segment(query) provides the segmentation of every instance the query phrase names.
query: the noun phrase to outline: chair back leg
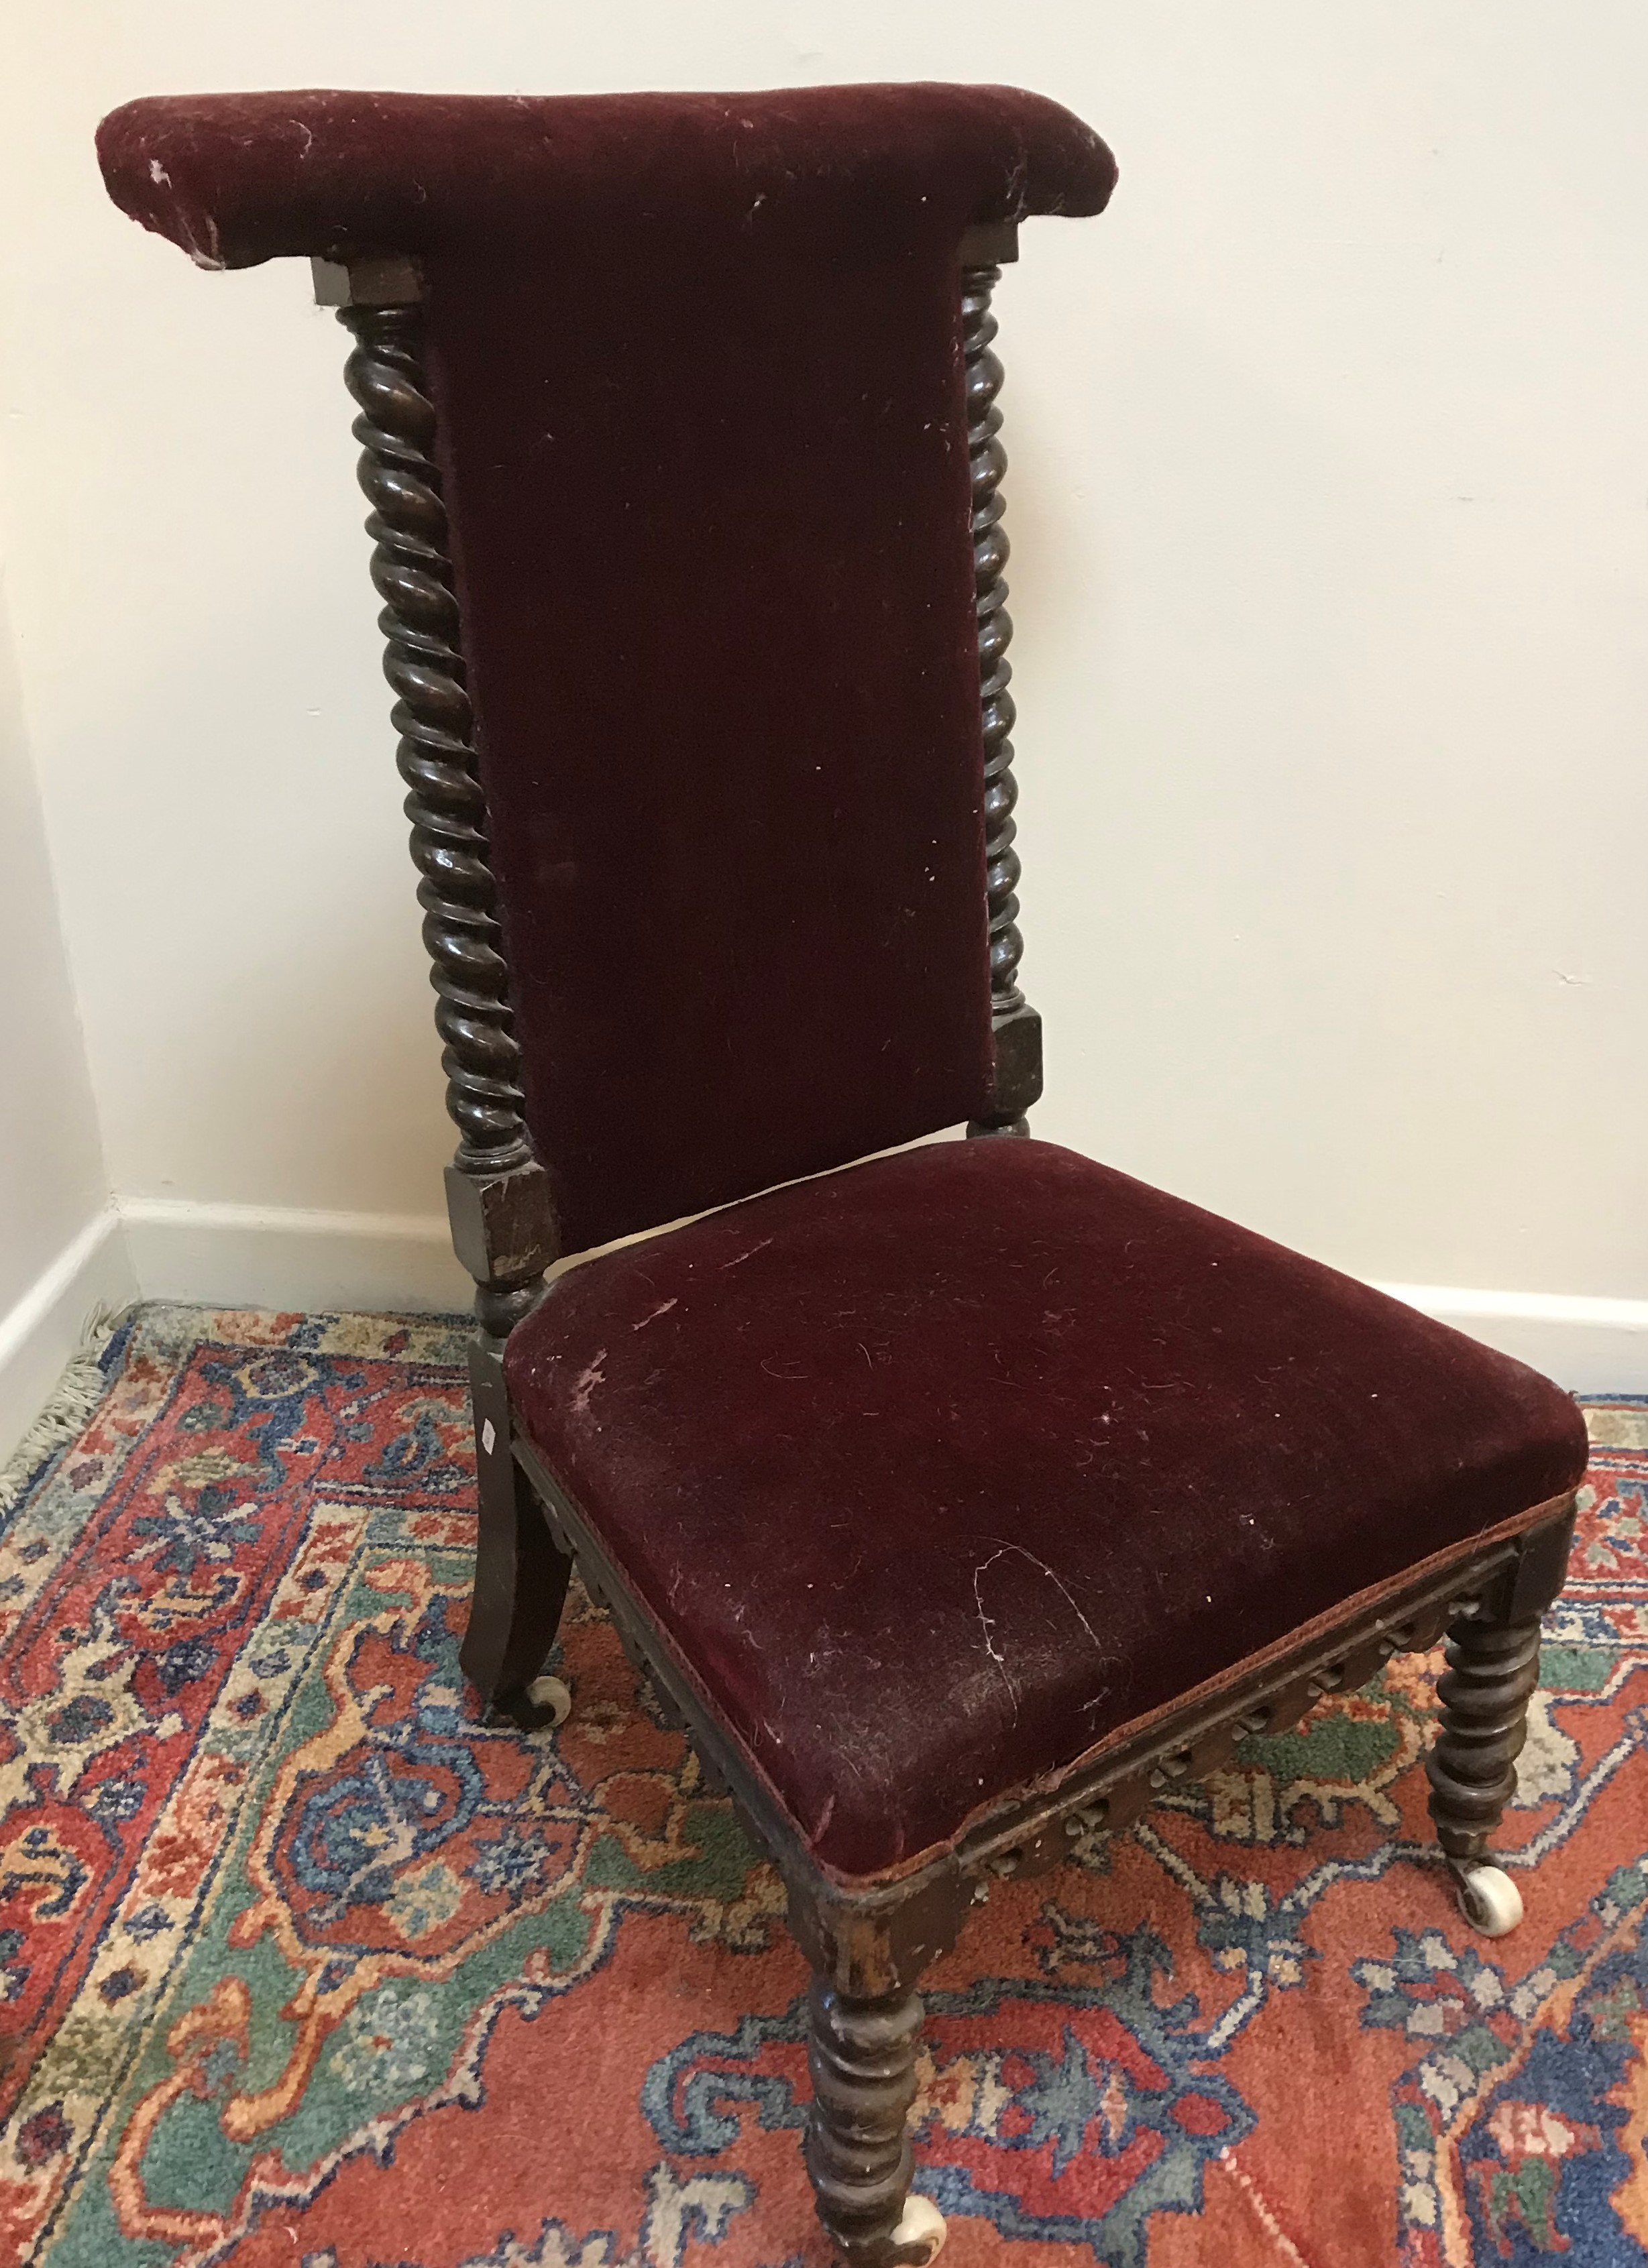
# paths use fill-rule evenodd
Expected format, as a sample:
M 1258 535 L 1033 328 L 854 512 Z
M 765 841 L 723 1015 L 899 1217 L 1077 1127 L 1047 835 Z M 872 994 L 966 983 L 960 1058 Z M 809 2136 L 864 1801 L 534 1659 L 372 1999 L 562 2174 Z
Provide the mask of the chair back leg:
M 572 1568 L 515 1462 L 502 1353 L 510 1331 L 537 1304 L 558 1244 L 547 1182 L 527 1130 L 483 788 L 480 782 L 425 354 L 421 284 L 408 261 L 375 260 L 341 268 L 317 262 L 317 287 L 355 340 L 344 378 L 360 412 L 352 429 L 361 447 L 358 479 L 371 505 L 372 577 L 385 606 L 380 616 L 408 818 L 451 1114 L 461 1138 L 446 1183 L 455 1252 L 477 1282 L 477 1330 L 470 1354 L 479 1508 L 476 1582 L 461 1662 L 487 1701 L 527 1727 L 561 1719 L 570 1703 L 564 1685 L 539 1675 L 555 1638 Z
M 560 1682 L 539 1675 L 556 1637 L 574 1561 L 551 1535 L 541 1502 L 513 1455 L 506 1389 L 499 1352 L 478 1333 L 470 1349 L 469 1366 L 476 1437 L 478 1510 L 476 1562 L 469 1618 L 459 1656 L 466 1676 L 494 1708 L 529 1730 L 564 1719 L 571 1697 Z

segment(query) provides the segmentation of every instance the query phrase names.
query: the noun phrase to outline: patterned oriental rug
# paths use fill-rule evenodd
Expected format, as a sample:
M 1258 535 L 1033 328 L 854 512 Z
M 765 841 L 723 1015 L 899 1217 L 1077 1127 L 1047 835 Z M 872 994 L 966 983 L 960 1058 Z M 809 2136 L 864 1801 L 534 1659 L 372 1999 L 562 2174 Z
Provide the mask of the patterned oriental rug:
M 473 1514 L 460 1327 L 441 1321 L 232 1314 L 150 1306 L 107 1349 L 101 1401 L 24 1491 L 0 1539 L 0 2262 L 127 2268 L 824 2268 L 795 2143 L 805 2105 L 802 1966 L 784 1932 L 778 1885 L 638 1687 L 605 1619 L 575 1595 L 563 1646 L 576 1712 L 558 1735 L 481 1724 L 456 1668 Z M 1554 1613 L 1521 1794 L 1505 1832 L 1529 1918 L 1505 1940 L 1476 1938 L 1458 1916 L 1425 1822 L 1423 1772 L 1435 1663 L 1400 1659 L 1376 1688 L 1327 1700 L 1296 1734 L 1249 1742 L 1230 1771 L 1162 1802 L 1130 1835 L 1091 1841 L 1058 1874 L 1001 1886 L 930 1981 L 917 2179 L 951 2218 L 946 2268 L 1276 2268 L 1648 2263 L 1648 1401 L 1594 1406 L 1595 1462 L 1570 1588 Z

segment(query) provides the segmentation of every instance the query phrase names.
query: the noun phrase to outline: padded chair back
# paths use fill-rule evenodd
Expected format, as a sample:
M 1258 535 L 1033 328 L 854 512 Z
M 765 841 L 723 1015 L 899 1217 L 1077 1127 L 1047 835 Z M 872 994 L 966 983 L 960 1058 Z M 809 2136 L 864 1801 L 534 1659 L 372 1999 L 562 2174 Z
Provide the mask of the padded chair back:
M 905 85 L 743 95 L 505 99 L 304 93 L 139 102 L 106 121 L 99 147 L 115 201 L 213 267 L 283 254 L 414 254 L 421 272 L 431 390 L 530 1132 L 551 1177 L 564 1248 L 580 1249 L 919 1136 L 988 1108 L 992 1079 L 977 636 L 960 309 L 959 239 L 969 225 L 1103 207 L 1114 167 L 1098 138 L 1058 107 L 1014 90 Z

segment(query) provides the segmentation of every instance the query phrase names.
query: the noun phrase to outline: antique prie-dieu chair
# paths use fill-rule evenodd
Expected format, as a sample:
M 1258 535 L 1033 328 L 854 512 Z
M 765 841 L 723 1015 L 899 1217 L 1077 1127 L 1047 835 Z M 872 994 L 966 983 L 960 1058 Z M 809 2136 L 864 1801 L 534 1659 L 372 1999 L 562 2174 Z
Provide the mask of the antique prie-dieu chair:
M 447 1190 L 456 1248 L 479 1285 L 473 1373 L 481 1521 L 464 1669 L 484 1697 L 531 1723 L 565 1705 L 543 1670 L 573 1562 L 787 1884 L 792 1927 L 813 1969 L 808 2164 L 829 2236 L 862 2268 L 931 2257 L 944 2223 L 909 2187 L 920 1977 L 999 1875 L 1046 1866 L 1393 1654 L 1449 1637 L 1430 1805 L 1469 1919 L 1498 1933 L 1521 1908 L 1487 1847 L 1514 1783 L 1543 1609 L 1560 1587 L 1586 1444 L 1573 1402 L 1533 1373 L 1322 1266 L 1062 1148 L 1021 1137 L 1041 1085 L 1039 1024 L 1020 991 L 993 285 L 1026 217 L 1097 213 L 1115 179 L 1104 144 L 1052 102 L 1008 89 L 905 85 L 753 94 L 517 99 L 308 92 L 138 101 L 105 122 L 100 151 L 115 200 L 212 269 L 304 254 L 356 342 L 347 364 L 451 1110 L 462 1135 Z

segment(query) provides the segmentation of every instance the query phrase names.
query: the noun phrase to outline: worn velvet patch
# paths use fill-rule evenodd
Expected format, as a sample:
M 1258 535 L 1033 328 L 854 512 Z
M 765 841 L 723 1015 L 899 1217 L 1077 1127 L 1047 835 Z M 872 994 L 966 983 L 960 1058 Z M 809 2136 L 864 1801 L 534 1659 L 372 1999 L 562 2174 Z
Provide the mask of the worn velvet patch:
M 1012 1139 L 927 1146 L 777 1192 L 572 1270 L 511 1341 L 507 1371 L 522 1425 L 678 1654 L 778 1793 L 820 1861 L 847 1876 L 892 1869 L 955 1835 L 970 1814 L 1364 1589 L 1570 1489 L 1585 1469 L 1585 1431 L 1572 1400 L 1527 1368 L 1330 1270 L 1054 1145 Z

